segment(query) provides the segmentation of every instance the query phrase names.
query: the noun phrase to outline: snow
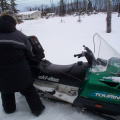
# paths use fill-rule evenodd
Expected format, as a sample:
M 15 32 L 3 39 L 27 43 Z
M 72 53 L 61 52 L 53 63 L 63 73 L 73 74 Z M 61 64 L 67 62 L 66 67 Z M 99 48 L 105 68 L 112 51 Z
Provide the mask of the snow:
M 106 16 L 108 16 L 104 13 L 99 13 L 99 14 L 88 16 L 87 15 L 81 16 L 81 22 L 77 22 L 78 18 L 78 16 L 74 17 L 72 16 L 60 17 L 55 17 L 47 19 L 43 18 L 44 19 L 32 20 L 24 21 L 24 23 L 17 25 L 17 28 L 23 32 L 24 34 L 29 35 L 27 36 L 33 35 L 37 36 L 45 51 L 45 53 L 46 59 L 50 61 L 55 64 L 71 64 L 78 61 L 85 60 L 84 58 L 74 58 L 74 54 L 82 53 L 80 52 L 83 51 L 83 47 L 81 46 L 85 45 L 91 49 L 92 51 L 93 49 L 93 36 L 96 32 L 97 33 L 109 43 L 114 49 L 120 53 L 120 48 L 119 50 L 120 42 L 120 32 L 119 28 L 120 24 L 120 18 L 117 13 L 112 14 L 112 32 L 110 33 L 106 33 Z M 2 108 L 1 99 L 0 102 L 0 119 L 3 120 L 56 120 L 102 120 L 102 118 L 100 118 L 88 113 L 82 113 L 80 109 L 72 107 L 73 106 L 69 104 L 57 103 L 50 102 L 44 99 L 42 99 L 42 101 L 46 108 L 42 114 L 38 117 L 33 116 L 27 104 L 25 99 L 20 93 L 16 93 L 16 101 L 17 109 L 15 113 L 9 115 L 5 114 Z
M 120 83 L 120 77 L 103 77 L 103 79 L 108 79 L 113 81 L 116 82 Z
M 107 64 L 106 66 L 100 65 L 98 65 L 96 66 L 92 68 L 91 67 L 91 72 L 95 72 L 93 73 L 98 72 L 102 72 L 106 71 L 107 67 Z

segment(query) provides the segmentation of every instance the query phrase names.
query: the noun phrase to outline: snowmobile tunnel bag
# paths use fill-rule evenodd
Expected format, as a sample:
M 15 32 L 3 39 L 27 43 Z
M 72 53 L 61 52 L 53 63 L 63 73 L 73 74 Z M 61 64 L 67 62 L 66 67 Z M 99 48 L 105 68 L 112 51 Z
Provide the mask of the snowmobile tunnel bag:
M 44 58 L 45 57 L 44 50 L 37 38 L 36 36 L 28 36 L 28 39 L 31 44 L 33 53 L 35 56 L 34 58 L 38 60 L 40 60 Z

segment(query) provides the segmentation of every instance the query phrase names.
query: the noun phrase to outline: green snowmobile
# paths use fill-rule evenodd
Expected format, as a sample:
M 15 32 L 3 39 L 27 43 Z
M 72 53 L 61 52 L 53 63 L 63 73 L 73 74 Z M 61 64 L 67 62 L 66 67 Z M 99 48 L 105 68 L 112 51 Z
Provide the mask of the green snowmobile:
M 43 59 L 44 57 L 44 51 L 38 40 L 35 36 L 31 36 L 30 35 L 29 40 L 33 48 L 34 58 L 33 58 L 35 62 L 31 63 L 31 68 L 34 81 L 34 85 L 36 88 L 40 96 L 43 96 L 48 98 L 66 102 L 71 103 L 73 106 L 82 108 L 82 110 L 85 110 L 98 115 L 108 120 L 115 120 L 107 115 L 120 115 L 120 54 L 115 51 L 110 45 L 97 34 L 95 34 L 93 38 L 94 46 L 94 55 L 93 53 L 88 47 L 84 46 L 82 46 L 86 49 L 81 54 L 77 54 L 73 56 L 79 58 L 85 56 L 88 62 L 82 62 L 80 61 L 76 63 L 69 65 L 59 65 L 53 64 L 47 60 Z

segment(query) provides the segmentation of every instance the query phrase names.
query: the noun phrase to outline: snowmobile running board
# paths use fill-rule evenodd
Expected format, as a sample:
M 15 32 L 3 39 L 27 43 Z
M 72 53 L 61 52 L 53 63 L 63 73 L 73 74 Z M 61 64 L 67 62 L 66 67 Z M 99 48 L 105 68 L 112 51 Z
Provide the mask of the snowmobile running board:
M 92 114 L 97 116 L 106 120 L 119 120 L 112 117 L 98 112 L 91 110 L 88 108 L 83 107 L 82 110 L 82 112 L 85 112 L 86 111 Z

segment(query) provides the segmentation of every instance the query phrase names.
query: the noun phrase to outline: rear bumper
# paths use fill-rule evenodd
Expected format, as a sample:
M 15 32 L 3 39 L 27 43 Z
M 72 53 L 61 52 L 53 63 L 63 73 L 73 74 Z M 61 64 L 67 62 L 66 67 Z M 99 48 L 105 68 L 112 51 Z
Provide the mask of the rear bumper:
M 116 104 L 100 101 L 98 101 L 93 99 L 82 97 L 78 97 L 74 100 L 73 104 L 74 106 L 82 108 L 84 107 L 89 109 L 92 110 L 105 114 L 114 115 L 120 115 L 120 104 Z M 96 107 L 96 105 L 99 105 L 103 107 Z

